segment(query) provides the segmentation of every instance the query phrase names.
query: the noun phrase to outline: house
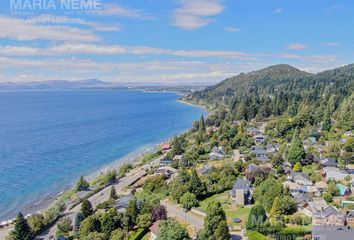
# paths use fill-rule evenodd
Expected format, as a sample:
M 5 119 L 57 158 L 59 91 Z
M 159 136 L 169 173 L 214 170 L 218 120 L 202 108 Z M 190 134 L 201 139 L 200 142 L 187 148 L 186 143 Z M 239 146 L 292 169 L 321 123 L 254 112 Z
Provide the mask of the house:
M 301 186 L 300 187 L 300 192 L 303 193 L 313 196 L 317 193 L 317 188 L 315 186 L 307 185 L 303 185 Z
M 317 189 L 317 191 L 321 193 L 327 190 L 328 186 L 328 184 L 326 182 L 322 181 L 318 182 L 317 183 L 316 181 L 315 186 Z
M 344 226 L 345 224 L 345 214 L 342 212 L 338 211 L 335 207 L 331 206 L 327 206 L 329 207 L 325 208 L 318 212 L 313 213 L 312 220 L 312 225 L 329 225 Z
M 296 204 L 300 205 L 301 204 L 306 204 L 313 201 L 313 198 L 310 196 L 306 194 L 302 193 L 297 193 L 299 194 L 294 194 L 293 197 L 296 203 Z
M 349 176 L 349 174 L 347 172 L 343 171 L 336 167 L 324 167 L 322 171 L 323 174 L 327 180 L 331 180 L 342 181 L 346 178 L 345 177 Z
M 265 147 L 259 146 L 253 146 L 251 152 L 255 154 L 257 160 L 264 162 L 269 160 L 267 156 L 267 151 L 263 148 Z
M 327 157 L 329 158 L 324 158 L 319 161 L 320 164 L 324 167 L 337 167 L 337 160 L 333 158 L 331 158 Z
M 284 189 L 285 188 L 288 188 L 292 196 L 299 194 L 301 189 L 300 185 L 297 183 L 289 181 L 285 181 L 283 184 Z
M 204 165 L 203 167 L 198 170 L 199 174 L 203 175 L 209 173 L 213 170 L 213 166 L 208 165 Z
M 209 127 L 206 129 L 206 131 L 209 135 L 210 134 L 218 131 L 219 129 L 219 127 L 213 126 Z
M 278 152 L 280 147 L 280 144 L 268 144 L 266 147 L 267 154 L 272 154 Z
M 178 161 L 182 160 L 183 156 L 184 155 L 175 155 L 173 158 L 174 161 Z
M 251 127 L 246 129 L 247 133 L 248 133 L 254 136 L 257 135 L 262 134 L 261 130 L 257 128 Z
M 312 231 L 312 239 L 315 240 L 353 240 L 354 232 L 354 230 L 347 226 L 328 226 L 324 225 L 326 226 L 313 226 Z
M 352 209 L 350 212 L 349 210 L 346 214 L 346 221 L 348 225 L 354 225 L 354 212 Z
M 256 134 L 258 135 L 253 136 L 254 142 L 257 144 L 263 144 L 266 140 L 266 136 L 265 136 L 261 134 Z
M 177 173 L 177 169 L 173 168 L 170 166 L 164 166 L 166 167 L 161 167 L 156 170 L 156 174 L 163 174 L 168 178 L 174 178 L 174 177 Z
M 354 135 L 351 131 L 347 131 L 347 133 L 346 131 L 344 135 L 347 137 L 353 137 Z
M 221 147 L 215 147 L 209 155 L 210 159 L 213 160 L 220 160 L 224 158 L 225 152 L 224 147 L 220 146 Z
M 162 167 L 163 167 L 171 165 L 171 164 L 173 161 L 173 160 L 167 157 L 166 157 L 162 159 L 161 159 L 159 164 L 161 168 Z
M 233 157 L 234 161 L 239 161 L 240 160 L 244 161 L 244 155 L 240 153 L 240 151 L 236 149 L 236 150 L 233 151 Z
M 246 175 L 247 174 L 250 174 L 258 170 L 260 167 L 252 163 L 250 164 L 249 164 L 245 170 Z
M 135 199 L 135 198 L 132 194 L 128 194 L 128 195 L 123 196 L 119 198 L 116 202 L 114 206 L 118 211 L 118 212 L 125 213 L 130 201 Z
M 150 240 L 154 240 L 157 239 L 159 232 L 159 226 L 160 220 L 159 220 L 155 222 L 154 222 L 152 226 L 149 229 L 151 233 L 150 236 Z
M 246 204 L 251 203 L 252 199 L 252 195 L 253 191 L 251 186 L 251 182 L 247 180 L 242 178 L 238 178 L 235 183 L 230 193 L 231 201 L 233 206 L 239 205 L 243 206 Z
M 351 189 L 348 187 L 342 184 L 336 184 L 336 185 L 338 188 L 340 192 L 340 195 L 343 196 L 347 196 L 351 195 Z
M 162 150 L 165 151 L 170 150 L 171 149 L 171 145 L 168 143 L 164 143 L 162 146 Z
M 285 174 L 290 174 L 292 171 L 292 164 L 289 162 L 287 161 L 283 163 L 282 168 Z
M 290 175 L 290 179 L 295 182 L 299 184 L 300 185 L 310 186 L 314 184 L 309 180 L 309 174 L 301 172 L 298 172 L 292 171 Z
M 315 198 L 311 200 L 313 201 L 308 201 L 303 207 L 301 210 L 301 212 L 310 217 L 311 217 L 316 213 L 321 212 L 322 210 L 327 208 L 328 206 L 327 202 L 322 198 Z

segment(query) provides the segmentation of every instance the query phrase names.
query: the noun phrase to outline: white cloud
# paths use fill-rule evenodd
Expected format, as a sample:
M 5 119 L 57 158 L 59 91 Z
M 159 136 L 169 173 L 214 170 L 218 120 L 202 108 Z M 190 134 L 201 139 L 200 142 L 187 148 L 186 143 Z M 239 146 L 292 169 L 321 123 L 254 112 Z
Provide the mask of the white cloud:
M 302 43 L 293 43 L 295 44 L 290 44 L 288 47 L 288 49 L 293 50 L 302 50 L 307 48 L 307 45 L 306 45 Z
M 0 15 L 0 38 L 4 38 L 13 39 L 21 41 L 33 40 L 44 39 L 48 40 L 65 41 L 71 41 L 75 42 L 79 41 L 84 42 L 95 42 L 100 40 L 100 37 L 95 34 L 94 32 L 87 30 L 65 26 L 38 25 L 32 23 L 23 19 L 9 17 Z
M 289 60 L 296 60 L 308 62 L 335 62 L 338 60 L 338 56 L 334 55 L 302 55 L 290 53 L 269 53 L 228 51 L 212 50 L 179 50 L 149 47 L 145 46 L 106 45 L 70 43 L 63 44 L 44 48 L 40 48 L 24 46 L 14 46 L 6 45 L 4 46 L 0 45 L 0 55 L 7 56 L 58 56 L 73 55 L 77 56 L 88 55 L 122 55 L 151 56 L 157 56 L 161 55 L 184 58 L 195 58 L 199 59 L 206 58 L 219 58 L 237 60 L 255 62 L 259 61 L 268 62 L 273 59 Z
M 131 18 L 146 20 L 156 19 L 154 17 L 144 11 L 140 9 L 134 9 L 117 4 L 114 4 L 110 3 L 108 4 L 104 4 L 103 6 L 103 10 L 97 11 L 98 15 L 109 16 L 113 16 Z
M 276 10 L 275 8 L 273 12 L 276 14 L 279 14 L 284 12 L 284 9 L 280 8 L 276 8 Z
M 186 0 L 180 0 L 180 7 L 175 10 L 173 14 L 172 19 L 173 25 L 186 30 L 194 30 L 208 25 L 214 21 L 210 17 L 220 14 L 224 10 L 224 6 L 220 0 L 192 0 L 194 1 Z
M 242 30 L 240 28 L 232 27 L 226 27 L 225 26 L 224 31 L 229 32 L 238 32 Z

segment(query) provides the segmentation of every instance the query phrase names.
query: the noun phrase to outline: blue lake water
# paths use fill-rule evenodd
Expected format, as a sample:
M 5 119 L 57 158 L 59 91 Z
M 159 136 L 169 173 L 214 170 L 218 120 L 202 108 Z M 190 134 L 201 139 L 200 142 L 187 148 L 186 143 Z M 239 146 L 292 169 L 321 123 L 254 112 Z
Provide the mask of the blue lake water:
M 88 175 L 137 150 L 144 146 L 152 146 L 165 140 L 191 127 L 193 120 L 197 120 L 205 111 L 200 108 L 176 102 L 178 95 L 173 93 L 157 93 L 134 91 L 91 90 L 75 90 L 71 91 L 6 91 L 0 92 L 0 220 L 12 217 L 30 203 L 37 201 L 50 193 L 57 193 L 71 186 L 80 175 Z

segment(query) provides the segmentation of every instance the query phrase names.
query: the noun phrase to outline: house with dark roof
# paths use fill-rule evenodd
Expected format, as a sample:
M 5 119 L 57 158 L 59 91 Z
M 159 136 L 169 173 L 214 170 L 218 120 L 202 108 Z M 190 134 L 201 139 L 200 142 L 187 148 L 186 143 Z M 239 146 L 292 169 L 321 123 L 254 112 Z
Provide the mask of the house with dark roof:
M 290 178 L 288 178 L 295 182 L 299 184 L 299 185 L 310 186 L 314 184 L 309 180 L 309 175 L 308 173 L 300 172 L 291 171 Z
M 329 225 L 344 226 L 346 222 L 345 215 L 345 213 L 338 211 L 335 207 L 331 206 L 329 206 L 326 208 L 321 210 L 321 211 L 313 213 L 312 220 L 312 225 Z
M 203 165 L 202 168 L 201 168 L 198 170 L 199 174 L 203 175 L 209 173 L 213 170 L 213 166 L 207 165 Z
M 251 127 L 246 129 L 247 133 L 251 134 L 252 135 L 257 135 L 262 134 L 261 130 L 257 128 Z
M 348 225 L 354 225 L 354 212 L 352 209 L 350 212 L 349 210 L 346 214 L 346 220 Z
M 316 213 L 320 212 L 328 207 L 328 205 L 326 201 L 322 198 L 315 198 L 301 206 L 300 211 L 306 215 L 310 217 L 311 217 Z
M 324 167 L 337 167 L 337 160 L 333 158 L 331 158 L 327 157 L 329 158 L 324 158 L 319 160 L 319 163 Z
M 251 152 L 255 154 L 257 160 L 264 162 L 269 160 L 267 156 L 267 151 L 263 148 L 265 147 L 259 146 L 253 146 Z
M 293 197 L 294 199 L 296 204 L 300 205 L 308 203 L 314 200 L 313 199 L 311 196 L 310 196 L 304 193 L 297 193 L 299 194 L 294 194 Z
M 263 144 L 266 140 L 266 136 L 265 136 L 262 134 L 258 134 L 254 136 L 253 135 L 254 142 L 257 144 Z
M 280 144 L 268 144 L 266 147 L 267 154 L 272 154 L 278 152 L 280 147 Z
M 167 157 L 166 157 L 162 159 L 161 159 L 159 164 L 161 168 L 162 167 L 168 166 L 172 164 L 173 160 Z
M 313 226 L 312 233 L 312 239 L 315 240 L 353 240 L 354 238 L 354 230 L 347 226 L 328 226 L 324 225 L 326 226 Z
M 243 206 L 246 204 L 247 204 L 251 203 L 252 199 L 253 190 L 251 184 L 251 182 L 247 180 L 242 178 L 238 178 L 235 183 L 230 193 L 230 196 L 232 205 L 237 206 Z
M 224 147 L 220 146 L 219 147 L 215 147 L 209 155 L 210 159 L 213 160 L 219 160 L 223 159 L 225 155 L 225 151 Z
M 118 211 L 119 212 L 124 213 L 128 207 L 130 201 L 135 199 L 135 198 L 132 194 L 128 194 L 128 195 L 123 196 L 119 198 L 116 202 L 114 206 Z

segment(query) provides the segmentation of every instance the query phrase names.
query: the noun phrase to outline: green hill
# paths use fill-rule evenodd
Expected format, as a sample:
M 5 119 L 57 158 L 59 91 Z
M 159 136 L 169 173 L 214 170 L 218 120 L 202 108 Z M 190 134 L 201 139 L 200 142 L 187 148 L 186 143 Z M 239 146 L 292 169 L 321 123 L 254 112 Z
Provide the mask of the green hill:
M 231 118 L 236 120 L 249 120 L 253 118 L 260 120 L 268 118 L 272 116 L 279 116 L 284 114 L 295 116 L 304 111 L 308 112 L 309 121 L 313 123 L 318 123 L 322 121 L 326 114 L 334 120 L 343 121 L 344 127 L 353 129 L 354 70 L 354 64 L 349 65 L 315 74 L 311 74 L 300 70 L 288 65 L 282 64 L 268 67 L 260 70 L 247 73 L 242 73 L 238 75 L 227 79 L 215 85 L 189 95 L 186 100 L 199 104 L 211 106 L 212 108 L 225 109 Z

